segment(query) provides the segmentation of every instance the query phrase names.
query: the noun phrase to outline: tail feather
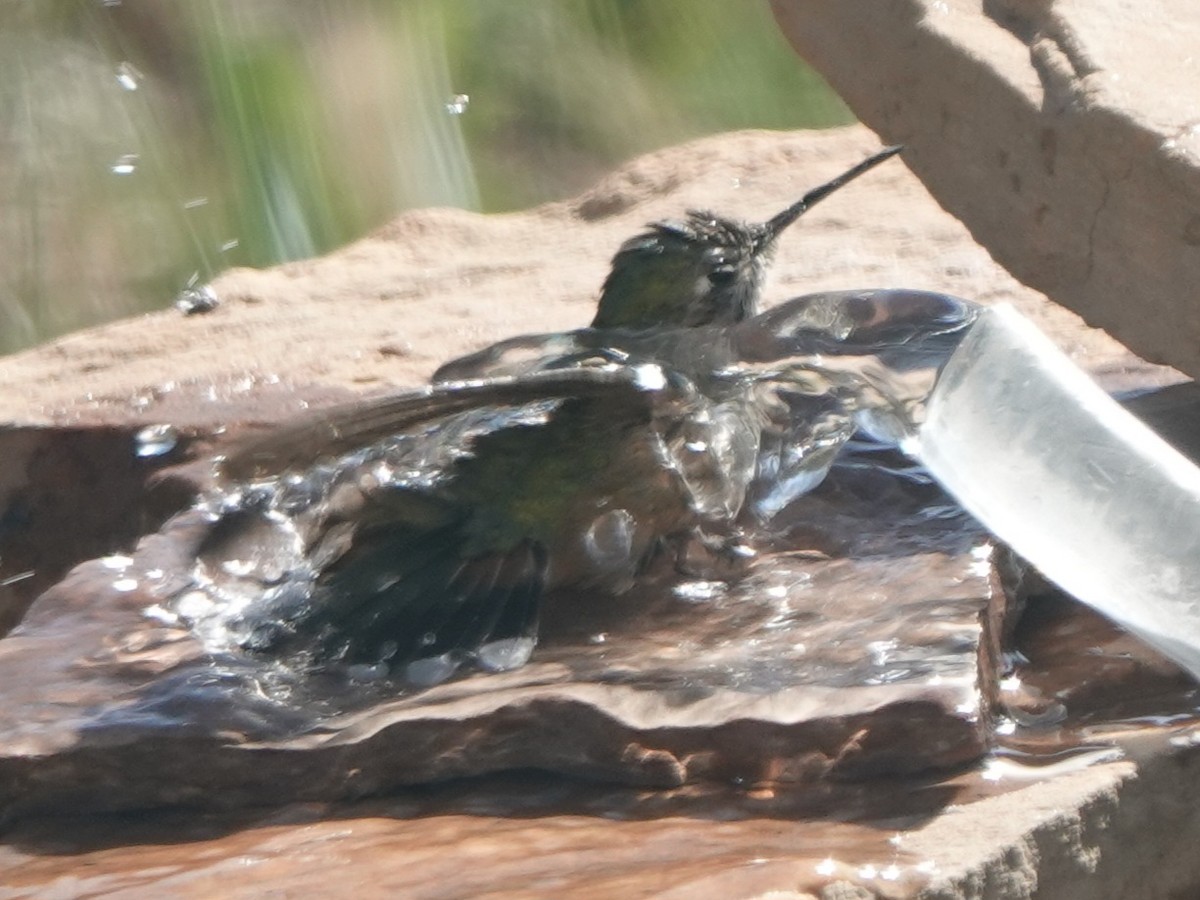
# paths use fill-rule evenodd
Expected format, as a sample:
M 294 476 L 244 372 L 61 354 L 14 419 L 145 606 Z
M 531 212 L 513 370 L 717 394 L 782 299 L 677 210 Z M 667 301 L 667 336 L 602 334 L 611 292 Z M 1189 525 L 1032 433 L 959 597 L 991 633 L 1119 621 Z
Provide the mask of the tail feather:
M 305 617 L 292 623 L 295 631 L 315 642 L 320 658 L 372 663 L 413 653 L 420 644 L 424 632 L 416 633 L 417 622 L 431 608 L 444 601 L 448 585 L 443 548 L 436 539 L 438 533 L 418 535 L 401 528 L 392 533 L 356 537 L 355 546 L 318 578 Z
M 461 541 L 454 525 L 427 532 L 395 527 L 358 534 L 352 547 L 317 579 L 308 602 L 292 605 L 274 633 L 280 636 L 274 644 L 305 647 L 317 662 L 385 664 L 393 671 L 409 673 L 416 682 L 439 681 L 468 659 L 476 658 L 485 669 L 511 668 L 523 663 L 536 640 L 539 601 L 544 590 L 547 567 L 546 549 L 529 539 L 506 551 L 464 559 L 460 555 Z M 282 646 L 263 646 L 260 641 L 253 650 L 279 650 Z
M 526 540 L 506 554 L 478 558 L 471 561 L 466 571 L 479 574 L 458 592 L 463 601 L 441 621 L 436 629 L 437 639 L 429 649 L 433 655 L 467 648 L 476 649 L 496 640 L 512 638 L 530 638 L 536 633 L 537 604 L 544 587 L 546 570 L 544 549 L 540 545 Z

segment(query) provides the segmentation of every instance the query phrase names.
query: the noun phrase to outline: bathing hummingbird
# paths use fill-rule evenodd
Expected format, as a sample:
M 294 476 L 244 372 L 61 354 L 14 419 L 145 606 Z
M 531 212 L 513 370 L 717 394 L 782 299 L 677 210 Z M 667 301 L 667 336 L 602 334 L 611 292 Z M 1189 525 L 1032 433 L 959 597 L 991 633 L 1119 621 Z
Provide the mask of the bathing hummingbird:
M 779 235 L 817 201 L 901 150 L 894 146 L 874 155 L 762 223 L 745 224 L 704 212 L 689 212 L 685 220 L 654 223 L 621 246 L 614 257 L 590 328 L 574 332 L 512 339 L 442 366 L 428 388 L 328 411 L 250 442 L 225 458 L 220 469 L 227 480 L 253 482 L 342 453 L 353 462 L 325 469 L 322 500 L 298 517 L 310 578 L 305 590 L 279 593 L 246 611 L 242 631 L 248 649 L 304 652 L 318 665 L 331 660 L 383 665 L 418 684 L 441 681 L 468 659 L 491 671 L 523 665 L 535 643 L 539 602 L 545 590 L 567 586 L 624 590 L 667 538 L 688 533 L 706 520 L 732 521 L 753 470 L 763 415 L 745 390 L 711 378 L 704 351 L 689 350 L 683 364 L 671 357 L 679 335 L 700 329 L 720 344 L 722 330 L 755 315 L 764 276 Z M 681 465 L 678 447 L 704 447 L 697 460 Z

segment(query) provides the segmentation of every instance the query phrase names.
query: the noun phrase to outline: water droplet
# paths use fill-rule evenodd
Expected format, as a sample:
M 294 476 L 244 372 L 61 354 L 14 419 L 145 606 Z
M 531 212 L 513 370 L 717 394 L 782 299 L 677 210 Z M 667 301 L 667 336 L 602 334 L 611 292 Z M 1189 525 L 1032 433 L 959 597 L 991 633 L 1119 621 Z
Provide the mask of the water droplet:
M 35 570 L 29 570 L 24 572 L 18 573 L 0 580 L 0 587 L 6 587 L 27 579 L 32 578 L 35 574 Z
M 499 672 L 513 670 L 526 664 L 531 656 L 537 641 L 531 637 L 515 637 L 490 642 L 480 647 L 477 653 L 478 662 L 483 669 L 490 672 Z
M 618 568 L 630 565 L 636 522 L 631 513 L 624 509 L 614 509 L 603 513 L 594 520 L 585 535 L 584 542 L 588 554 L 595 563 L 605 568 Z
M 111 555 L 100 560 L 102 566 L 107 569 L 114 571 L 122 571 L 132 565 L 133 561 L 131 557 L 118 555 Z
M 207 197 L 197 197 L 189 200 L 185 201 L 183 205 L 184 209 L 189 210 L 196 209 L 207 205 L 209 201 Z
M 898 880 L 901 874 L 901 870 L 897 865 L 893 863 L 879 871 L 879 879 L 887 881 L 894 881 Z
M 867 864 L 860 867 L 857 871 L 857 876 L 865 880 L 872 880 L 878 877 L 878 869 L 872 864 Z
M 135 172 L 138 164 L 139 158 L 138 154 L 124 154 L 118 158 L 116 162 L 110 167 L 110 171 L 114 174 L 119 175 L 130 175 Z
M 466 112 L 470 102 L 469 94 L 455 94 L 445 105 L 446 111 L 451 115 L 458 116 Z
M 125 61 L 120 63 L 117 67 L 115 75 L 118 84 L 124 89 L 128 91 L 136 91 L 143 76 L 141 72 L 129 62 Z
M 124 593 L 136 590 L 138 586 L 138 581 L 133 578 L 121 578 L 113 582 L 112 586 L 114 590 Z
M 816 864 L 815 868 L 816 874 L 827 877 L 834 875 L 837 870 L 837 862 L 831 858 L 827 858 Z
M 416 686 L 427 687 L 442 683 L 452 676 L 460 666 L 461 660 L 457 654 L 450 652 L 438 656 L 414 661 L 405 666 L 405 676 L 407 681 Z
M 214 290 L 208 284 L 199 286 L 190 286 L 181 291 L 176 297 L 174 303 L 175 308 L 187 315 L 206 313 L 216 309 L 220 302 Z
M 220 247 L 221 252 L 228 252 L 238 247 L 240 243 L 239 239 L 234 238 L 223 242 Z
M 167 424 L 157 424 L 144 427 L 135 435 L 135 455 L 140 458 L 158 457 L 169 453 L 177 446 L 179 437 L 178 433 L 174 426 Z
M 299 513 L 317 503 L 324 495 L 325 486 L 321 477 L 323 473 L 318 471 L 304 474 L 289 474 L 280 482 L 275 501 L 278 509 L 287 514 Z

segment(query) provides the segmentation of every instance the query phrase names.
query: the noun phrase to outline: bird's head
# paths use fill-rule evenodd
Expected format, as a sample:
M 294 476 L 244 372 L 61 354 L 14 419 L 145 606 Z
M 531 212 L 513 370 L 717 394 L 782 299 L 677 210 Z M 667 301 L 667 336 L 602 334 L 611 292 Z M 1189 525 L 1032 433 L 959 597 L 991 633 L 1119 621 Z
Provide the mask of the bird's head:
M 593 327 L 642 328 L 660 326 L 695 326 L 733 323 L 754 314 L 770 254 L 756 239 L 759 228 L 700 211 L 690 211 L 684 220 L 655 223 L 644 232 L 626 241 L 617 252 L 603 287 Z
M 756 314 L 764 277 L 780 234 L 818 201 L 902 149 L 891 146 L 816 189 L 764 223 L 746 224 L 701 211 L 690 211 L 684 220 L 653 223 L 646 231 L 626 241 L 614 256 L 591 327 L 638 329 L 665 326 L 686 327 L 731 324 Z

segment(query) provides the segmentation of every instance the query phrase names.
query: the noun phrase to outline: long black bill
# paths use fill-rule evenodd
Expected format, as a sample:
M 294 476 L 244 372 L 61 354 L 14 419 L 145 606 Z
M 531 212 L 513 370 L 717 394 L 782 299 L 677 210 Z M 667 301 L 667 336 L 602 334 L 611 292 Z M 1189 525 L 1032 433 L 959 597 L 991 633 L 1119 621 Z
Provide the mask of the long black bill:
M 762 250 L 768 246 L 789 226 L 819 201 L 879 164 L 901 152 L 903 145 L 894 145 L 876 153 L 830 181 L 806 193 L 800 200 L 769 220 L 757 242 L 757 249 Z

